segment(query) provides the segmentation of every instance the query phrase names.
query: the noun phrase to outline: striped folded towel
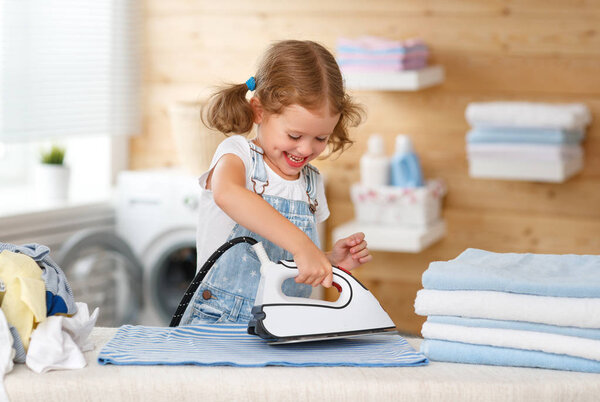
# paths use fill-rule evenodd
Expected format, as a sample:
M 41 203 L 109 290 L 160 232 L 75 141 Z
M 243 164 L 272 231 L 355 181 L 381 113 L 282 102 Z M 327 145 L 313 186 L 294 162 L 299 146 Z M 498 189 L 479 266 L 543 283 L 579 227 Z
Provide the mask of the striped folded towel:
M 119 328 L 116 334 L 100 351 L 98 358 L 99 364 L 134 365 L 219 365 L 253 367 L 259 367 L 271 365 L 284 366 L 354 366 L 377 367 L 419 366 L 428 364 L 427 357 L 416 351 L 399 335 L 375 335 L 362 337 L 281 345 L 270 345 L 256 336 L 247 334 L 247 325 L 232 324 L 230 325 L 198 325 L 175 327 L 151 327 L 126 325 Z

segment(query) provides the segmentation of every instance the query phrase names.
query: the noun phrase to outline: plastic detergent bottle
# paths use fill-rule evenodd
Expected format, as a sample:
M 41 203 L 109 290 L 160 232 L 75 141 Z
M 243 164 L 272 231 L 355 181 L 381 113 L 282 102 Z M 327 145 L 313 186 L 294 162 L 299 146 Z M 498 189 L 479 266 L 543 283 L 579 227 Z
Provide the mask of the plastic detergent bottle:
M 423 182 L 422 173 L 418 157 L 414 152 L 410 137 L 401 134 L 396 137 L 396 147 L 395 152 L 391 159 L 390 166 L 390 181 L 392 186 L 407 187 L 419 187 L 423 186 Z
M 389 184 L 389 159 L 384 152 L 384 142 L 382 137 L 378 134 L 374 134 L 369 137 L 367 151 L 360 159 L 360 168 L 361 184 L 365 186 L 385 186 Z

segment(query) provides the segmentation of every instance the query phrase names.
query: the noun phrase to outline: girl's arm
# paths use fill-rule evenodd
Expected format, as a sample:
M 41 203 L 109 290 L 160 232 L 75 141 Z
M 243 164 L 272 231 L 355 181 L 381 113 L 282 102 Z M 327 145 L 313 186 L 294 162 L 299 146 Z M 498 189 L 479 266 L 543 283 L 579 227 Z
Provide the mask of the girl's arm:
M 245 166 L 240 158 L 233 154 L 225 154 L 217 162 L 207 180 L 207 188 L 212 189 L 215 202 L 226 214 L 239 224 L 265 238 L 282 248 L 291 252 L 299 270 L 299 275 L 294 279 L 298 283 L 305 283 L 314 286 L 322 285 L 330 288 L 332 281 L 332 266 L 326 255 L 316 246 L 308 236 L 259 196 L 246 188 Z

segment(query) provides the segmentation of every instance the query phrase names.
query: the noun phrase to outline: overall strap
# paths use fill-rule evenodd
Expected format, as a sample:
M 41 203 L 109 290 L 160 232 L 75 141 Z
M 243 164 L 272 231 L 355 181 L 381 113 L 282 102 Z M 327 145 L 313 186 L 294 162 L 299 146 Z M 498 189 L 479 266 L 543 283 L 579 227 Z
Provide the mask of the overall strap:
M 312 213 L 314 214 L 318 205 L 317 196 L 317 184 L 319 172 L 317 168 L 309 164 L 307 164 L 302 171 L 307 185 L 306 192 L 309 202 L 309 207 Z
M 268 177 L 263 157 L 264 151 L 260 147 L 253 143 L 254 142 L 249 141 L 250 150 L 252 161 L 252 170 L 251 179 L 253 183 L 253 189 L 256 194 L 261 195 L 264 193 L 264 188 L 269 185 Z

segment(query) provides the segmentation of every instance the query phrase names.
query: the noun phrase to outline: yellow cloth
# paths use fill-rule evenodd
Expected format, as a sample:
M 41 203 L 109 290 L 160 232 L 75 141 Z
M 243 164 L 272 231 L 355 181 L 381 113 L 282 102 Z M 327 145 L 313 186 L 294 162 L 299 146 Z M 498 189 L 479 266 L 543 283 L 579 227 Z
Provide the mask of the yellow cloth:
M 4 250 L 0 254 L 0 278 L 4 282 L 6 289 L 0 305 L 9 324 L 15 327 L 21 338 L 24 348 L 28 349 L 31 333 L 35 324 L 44 320 L 46 316 L 45 283 L 41 278 L 42 270 L 33 259 L 25 255 Z

